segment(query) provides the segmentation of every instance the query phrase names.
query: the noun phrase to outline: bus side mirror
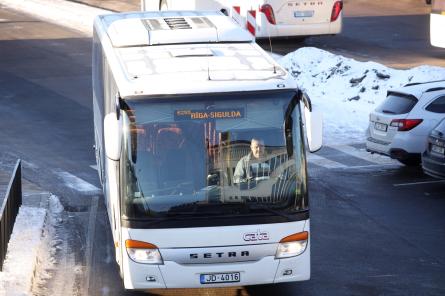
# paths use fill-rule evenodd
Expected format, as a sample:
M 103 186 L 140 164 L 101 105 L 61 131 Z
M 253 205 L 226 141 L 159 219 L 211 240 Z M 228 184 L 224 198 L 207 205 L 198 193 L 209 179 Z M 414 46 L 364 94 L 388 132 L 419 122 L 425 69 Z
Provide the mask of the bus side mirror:
M 311 102 L 307 94 L 303 94 L 304 112 L 305 125 L 308 145 L 310 152 L 315 152 L 321 149 L 322 145 L 322 136 L 323 124 L 322 113 L 318 110 L 312 106 Z
M 110 113 L 105 116 L 104 121 L 104 134 L 105 154 L 108 158 L 116 161 L 120 159 L 122 142 L 122 121 L 117 119 L 116 113 Z

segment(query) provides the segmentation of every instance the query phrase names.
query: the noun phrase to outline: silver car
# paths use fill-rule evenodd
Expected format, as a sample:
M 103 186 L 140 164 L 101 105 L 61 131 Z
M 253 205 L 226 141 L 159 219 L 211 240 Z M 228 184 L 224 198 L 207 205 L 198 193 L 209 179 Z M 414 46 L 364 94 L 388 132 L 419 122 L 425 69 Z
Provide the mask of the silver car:
M 445 118 L 433 129 L 429 135 L 428 140 L 427 147 L 426 151 L 422 155 L 422 166 L 425 173 L 436 178 L 445 179 Z
M 389 91 L 386 98 L 370 115 L 370 120 L 367 135 L 366 147 L 368 152 L 382 154 L 398 160 L 405 165 L 419 165 L 421 161 L 421 155 L 425 150 L 427 146 L 427 138 L 429 133 L 437 124 L 441 120 L 445 117 L 445 80 L 425 83 L 415 83 L 409 84 L 399 89 Z

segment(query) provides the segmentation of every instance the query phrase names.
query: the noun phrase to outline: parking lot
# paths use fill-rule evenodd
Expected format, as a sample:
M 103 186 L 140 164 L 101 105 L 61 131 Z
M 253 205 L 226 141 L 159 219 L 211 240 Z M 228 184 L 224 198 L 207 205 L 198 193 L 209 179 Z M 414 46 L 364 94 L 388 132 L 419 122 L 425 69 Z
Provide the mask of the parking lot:
M 114 247 L 103 197 L 99 191 L 83 190 L 87 185 L 94 189 L 100 188 L 92 146 L 94 142 L 91 83 L 91 38 L 71 29 L 49 23 L 23 13 L 4 8 L 0 13 L 0 66 L 0 94 L 3 103 L 0 109 L 0 155 L 2 160 L 20 158 L 25 161 L 24 178 L 57 195 L 65 208 L 58 221 L 55 234 L 60 242 L 54 256 L 56 264 L 42 276 L 48 278 L 32 292 L 37 295 L 301 295 L 445 295 L 445 218 L 445 182 L 425 174 L 419 166 L 406 166 L 388 157 L 367 152 L 365 132 L 363 138 L 339 143 L 330 142 L 317 153 L 308 155 L 311 229 L 312 233 L 311 250 L 311 281 L 274 285 L 192 290 L 159 290 L 140 292 L 124 291 L 114 259 Z M 445 67 L 445 50 L 430 47 L 427 33 L 429 6 L 409 0 L 392 3 L 381 1 L 345 1 L 345 25 L 343 33 L 337 36 L 310 37 L 303 41 L 290 39 L 273 41 L 274 52 L 284 54 L 306 47 L 315 47 L 361 61 L 374 61 L 389 67 L 404 69 L 421 65 Z M 92 4 L 125 10 L 135 7 L 133 2 L 114 4 L 110 1 L 88 1 Z M 62 176 L 72 176 L 83 182 L 84 187 L 70 185 Z M 268 42 L 261 42 L 264 48 L 269 49 Z

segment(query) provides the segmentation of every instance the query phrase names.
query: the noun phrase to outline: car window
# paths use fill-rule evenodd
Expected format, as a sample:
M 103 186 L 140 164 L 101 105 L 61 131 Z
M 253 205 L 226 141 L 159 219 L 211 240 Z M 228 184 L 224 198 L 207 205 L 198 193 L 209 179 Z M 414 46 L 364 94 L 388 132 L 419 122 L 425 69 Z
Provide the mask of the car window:
M 445 113 L 445 95 L 442 96 L 436 99 L 426 107 L 426 110 L 431 112 L 438 113 Z
M 385 100 L 381 104 L 381 105 L 377 107 L 376 111 L 379 112 L 389 114 L 403 114 L 408 113 L 411 111 L 418 101 L 414 96 L 396 93 L 389 93 Z
M 445 133 L 445 119 L 444 119 L 433 129 L 436 131 L 440 132 Z

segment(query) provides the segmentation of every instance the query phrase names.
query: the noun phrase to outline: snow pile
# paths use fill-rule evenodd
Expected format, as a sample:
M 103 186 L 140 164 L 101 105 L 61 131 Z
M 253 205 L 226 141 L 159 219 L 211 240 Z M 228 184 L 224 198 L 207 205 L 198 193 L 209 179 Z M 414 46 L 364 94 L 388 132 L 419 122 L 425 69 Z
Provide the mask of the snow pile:
M 62 240 L 58 237 L 56 229 L 61 221 L 60 216 L 64 209 L 57 196 L 51 195 L 49 198 L 49 211 L 44 229 L 43 230 L 43 243 L 38 254 L 38 263 L 34 275 L 32 291 L 32 295 L 49 295 L 47 288 L 47 281 L 53 278 L 53 274 L 52 273 L 56 263 L 56 257 L 62 243 Z
M 42 231 L 45 221 L 46 213 L 46 209 L 22 206 L 19 211 L 8 247 L 8 251 L 6 259 L 3 266 L 3 270 L 0 274 L 0 295 L 29 295 L 34 272 L 37 264 L 38 253 L 42 243 Z
M 56 225 L 58 217 L 63 210 L 63 208 L 56 196 L 51 195 L 49 201 L 49 215 L 46 209 L 33 207 L 21 206 L 17 217 L 8 247 L 7 256 L 3 266 L 3 270 L 0 274 L 0 296 L 24 296 L 34 294 L 31 287 L 37 288 L 50 278 L 48 271 L 52 268 L 55 262 L 54 256 L 57 242 L 54 238 L 54 225 Z
M 316 108 L 320 108 L 323 113 L 324 127 L 324 144 L 328 145 L 341 144 L 348 144 L 356 142 L 364 143 L 365 139 L 365 132 L 368 125 L 369 114 L 386 96 L 387 90 L 400 87 L 410 82 L 419 82 L 439 80 L 445 80 L 445 68 L 428 66 L 422 66 L 406 70 L 396 70 L 374 62 L 361 62 L 340 56 L 315 48 L 306 47 L 289 54 L 277 61 L 295 77 L 298 86 L 308 94 Z

